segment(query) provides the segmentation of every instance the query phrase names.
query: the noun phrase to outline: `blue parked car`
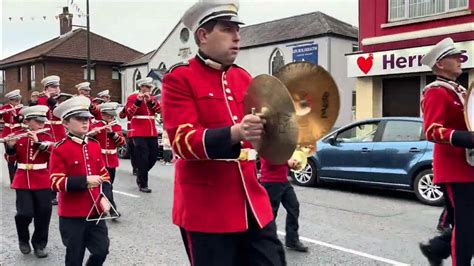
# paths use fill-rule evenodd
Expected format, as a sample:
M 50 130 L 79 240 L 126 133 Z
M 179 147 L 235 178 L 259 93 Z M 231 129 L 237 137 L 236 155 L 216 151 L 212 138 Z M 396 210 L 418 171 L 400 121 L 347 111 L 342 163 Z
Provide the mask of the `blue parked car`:
M 421 202 L 431 205 L 443 205 L 443 194 L 438 187 L 432 183 L 433 176 L 432 167 L 434 145 L 426 140 L 423 133 L 422 119 L 405 117 L 388 117 L 359 121 L 338 129 L 330 133 L 317 142 L 317 151 L 312 157 L 308 158 L 308 164 L 302 172 L 292 172 L 291 175 L 297 184 L 303 186 L 312 186 L 324 182 L 349 182 L 363 185 L 374 186 L 396 189 L 412 190 Z

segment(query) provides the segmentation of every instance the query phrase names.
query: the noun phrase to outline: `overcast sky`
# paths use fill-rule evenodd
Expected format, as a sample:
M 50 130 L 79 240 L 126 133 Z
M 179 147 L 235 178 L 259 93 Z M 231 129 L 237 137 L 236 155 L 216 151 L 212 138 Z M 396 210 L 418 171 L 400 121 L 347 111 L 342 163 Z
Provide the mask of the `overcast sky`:
M 145 53 L 157 48 L 166 37 L 179 20 L 186 9 L 196 2 L 195 0 L 90 0 L 90 11 L 91 31 L 130 47 L 139 51 Z M 59 21 L 54 17 L 62 12 L 62 7 L 69 5 L 70 12 L 74 14 L 73 23 L 86 26 L 86 21 L 83 15 L 79 18 L 80 13 L 77 8 L 86 14 L 86 0 L 1 0 L 1 32 L 2 38 L 0 60 L 7 57 L 59 36 Z M 242 20 L 248 25 L 311 12 L 320 11 L 352 25 L 358 26 L 358 0 L 241 0 L 239 14 Z

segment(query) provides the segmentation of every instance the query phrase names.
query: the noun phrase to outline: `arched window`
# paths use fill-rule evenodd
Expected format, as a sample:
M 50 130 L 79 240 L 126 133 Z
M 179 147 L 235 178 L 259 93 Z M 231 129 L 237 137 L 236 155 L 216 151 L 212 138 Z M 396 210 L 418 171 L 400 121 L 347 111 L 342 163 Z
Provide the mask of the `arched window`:
M 164 62 L 161 62 L 158 67 L 158 70 L 166 70 L 166 64 L 165 66 Z
M 276 48 L 272 53 L 270 57 L 270 62 L 269 67 L 270 71 L 269 71 L 271 75 L 272 75 L 278 72 L 280 68 L 284 66 L 285 64 L 283 54 L 280 49 Z
M 133 77 L 133 84 L 132 91 L 135 91 L 137 89 L 136 86 L 136 81 L 142 78 L 141 75 L 140 71 L 137 68 L 134 72 Z

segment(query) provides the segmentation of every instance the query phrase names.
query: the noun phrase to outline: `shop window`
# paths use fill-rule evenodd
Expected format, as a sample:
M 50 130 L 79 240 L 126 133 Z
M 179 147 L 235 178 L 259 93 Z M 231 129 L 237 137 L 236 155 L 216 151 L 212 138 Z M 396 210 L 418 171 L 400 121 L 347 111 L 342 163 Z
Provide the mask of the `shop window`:
M 401 116 L 418 117 L 420 116 L 420 77 L 414 77 L 388 78 L 383 79 L 382 114 L 385 117 Z
M 273 52 L 270 58 L 270 74 L 272 74 L 272 75 L 278 72 L 280 68 L 284 66 L 285 64 L 283 54 L 277 47 Z
M 139 70 L 137 69 L 136 69 L 133 76 L 134 77 L 133 80 L 133 87 L 132 87 L 134 91 L 136 88 L 136 81 L 140 79 L 141 79 L 141 74 Z
M 468 81 L 469 79 L 468 72 L 464 72 L 458 77 L 457 82 L 460 84 L 465 88 L 467 89 L 468 87 Z M 426 78 L 426 85 L 427 85 L 436 80 L 436 76 L 434 75 L 427 75 Z
M 424 0 L 389 0 L 389 21 L 395 21 L 415 18 L 424 17 L 446 13 L 464 9 L 468 8 L 468 0 L 432 0 L 428 1 Z

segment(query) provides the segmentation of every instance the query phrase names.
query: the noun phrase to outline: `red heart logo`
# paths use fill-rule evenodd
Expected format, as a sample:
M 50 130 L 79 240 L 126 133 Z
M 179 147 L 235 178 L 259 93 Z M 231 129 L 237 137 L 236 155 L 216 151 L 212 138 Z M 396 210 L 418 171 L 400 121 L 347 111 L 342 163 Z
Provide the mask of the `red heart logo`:
M 371 53 L 368 58 L 361 57 L 363 56 L 358 57 L 357 61 L 358 67 L 359 65 L 360 70 L 366 74 L 370 71 L 373 65 L 373 56 Z

